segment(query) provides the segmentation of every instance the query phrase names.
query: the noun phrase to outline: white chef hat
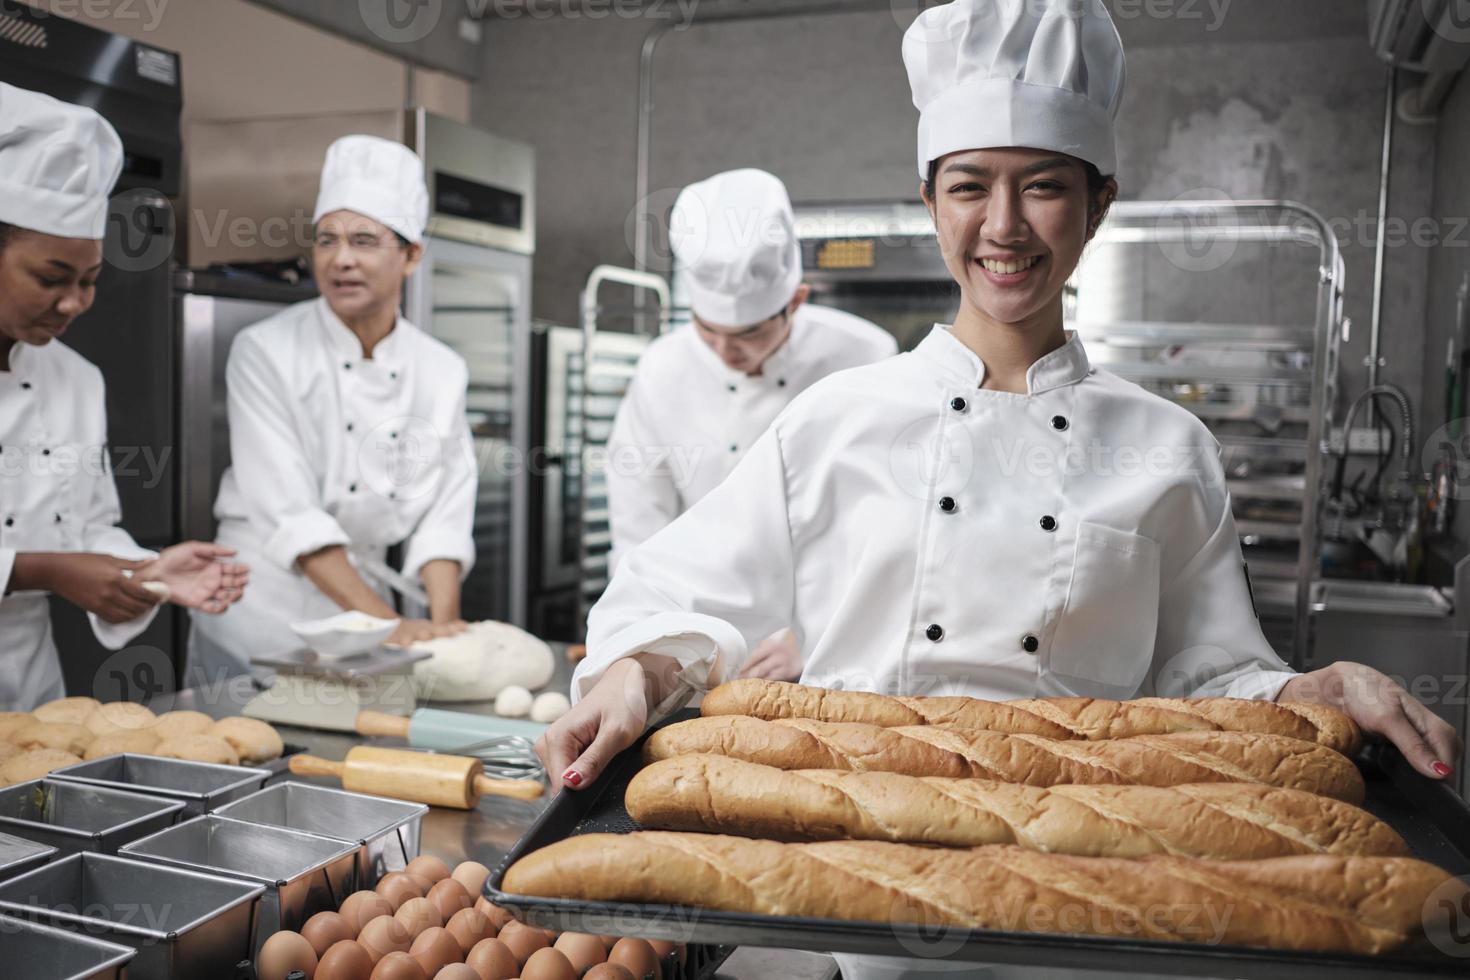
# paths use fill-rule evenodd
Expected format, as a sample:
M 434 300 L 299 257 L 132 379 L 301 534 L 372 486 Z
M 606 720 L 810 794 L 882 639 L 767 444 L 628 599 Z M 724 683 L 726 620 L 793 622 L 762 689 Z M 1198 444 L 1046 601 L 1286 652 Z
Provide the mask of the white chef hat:
M 792 298 L 802 281 L 801 251 L 790 201 L 784 184 L 774 176 L 758 169 L 742 169 L 722 173 L 686 187 L 677 199 L 670 219 L 670 242 L 677 264 L 686 271 L 690 306 L 700 319 L 721 326 L 744 327 L 775 316 Z
M 1126 72 L 1121 38 L 1101 0 L 958 0 L 923 12 L 904 35 L 903 52 L 916 107 L 920 110 L 918 137 L 918 170 L 925 179 L 931 162 L 955 151 L 1004 147 L 1026 147 L 1058 151 L 1092 163 L 1106 176 L 1117 171 L 1113 124 L 1121 102 Z
M 70 104 L 39 93 L 0 83 L 0 222 L 58 237 L 99 240 L 105 237 L 108 197 L 123 166 L 123 144 L 113 127 L 92 109 Z
M 318 222 L 326 215 L 339 210 L 348 210 L 379 222 L 411 242 L 419 242 L 427 223 L 428 211 L 428 194 L 422 160 L 406 146 L 386 139 L 367 135 L 349 135 L 338 139 L 329 147 L 324 163 L 313 222 Z

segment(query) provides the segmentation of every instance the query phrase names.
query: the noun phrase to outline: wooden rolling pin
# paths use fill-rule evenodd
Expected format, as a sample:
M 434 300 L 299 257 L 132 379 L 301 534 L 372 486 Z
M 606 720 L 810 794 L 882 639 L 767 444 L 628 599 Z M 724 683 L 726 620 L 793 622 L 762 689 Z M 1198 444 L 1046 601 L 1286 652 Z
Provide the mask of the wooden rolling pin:
M 356 733 L 366 736 L 404 737 L 412 747 L 451 752 L 492 737 L 510 735 L 522 737 L 534 742 L 548 728 L 546 724 L 527 720 L 468 714 L 461 712 L 420 708 L 407 717 L 369 710 L 359 710 L 355 723 Z
M 337 762 L 306 755 L 293 755 L 289 762 L 290 771 L 295 775 L 338 777 L 346 790 L 450 808 L 472 809 L 482 795 L 506 796 L 526 800 L 542 797 L 545 788 L 539 780 L 517 780 L 497 779 L 484 774 L 480 760 L 468 757 L 425 753 L 358 745 L 350 750 L 343 762 Z

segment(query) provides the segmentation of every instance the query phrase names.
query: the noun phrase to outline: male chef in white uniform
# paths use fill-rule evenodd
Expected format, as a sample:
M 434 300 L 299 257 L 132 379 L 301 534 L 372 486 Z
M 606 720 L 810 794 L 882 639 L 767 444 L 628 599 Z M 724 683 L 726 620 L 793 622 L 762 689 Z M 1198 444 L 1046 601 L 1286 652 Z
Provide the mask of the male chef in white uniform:
M 724 480 L 777 415 L 797 394 L 833 372 L 885 359 L 898 351 L 893 336 L 870 322 L 841 311 L 809 304 L 793 210 L 785 187 L 777 177 L 753 168 L 721 173 L 686 187 L 676 202 L 670 220 L 670 238 L 677 265 L 684 271 L 693 323 L 654 341 L 642 355 L 632 385 L 618 412 L 610 441 L 607 471 L 614 569 L 623 556 L 676 518 Z M 753 651 L 741 675 L 793 680 L 800 672 L 800 655 L 792 631 L 783 629 Z
M 215 505 L 219 542 L 237 548 L 256 571 L 248 601 L 217 618 L 196 617 L 190 656 L 203 681 L 246 672 L 253 656 L 279 654 L 301 646 L 289 625 L 354 610 L 382 618 L 397 618 L 383 565 L 389 546 L 403 545 L 402 575 L 428 594 L 429 619 L 404 619 L 387 642 L 404 645 L 461 632 L 460 587 L 475 558 L 472 533 L 477 477 L 465 408 L 468 369 L 461 356 L 399 315 L 403 285 L 422 257 L 429 202 L 421 159 L 401 144 L 363 134 L 340 138 L 327 152 L 314 217 L 313 266 L 321 298 L 294 305 L 239 334 L 229 354 L 227 377 L 232 466 L 224 475 Z
M 98 641 L 116 650 L 148 627 L 162 599 L 216 613 L 238 598 L 248 579 L 248 569 L 227 559 L 231 551 L 195 541 L 173 546 L 157 555 L 140 547 L 118 523 L 121 513 L 108 455 L 104 382 L 100 370 L 59 340 L 74 320 L 92 307 L 97 281 L 104 273 L 102 244 L 108 212 L 108 196 L 122 169 L 123 147 L 116 131 L 94 111 L 0 82 L 0 710 L 28 710 L 65 693 L 58 652 L 52 637 L 49 592 L 87 611 Z

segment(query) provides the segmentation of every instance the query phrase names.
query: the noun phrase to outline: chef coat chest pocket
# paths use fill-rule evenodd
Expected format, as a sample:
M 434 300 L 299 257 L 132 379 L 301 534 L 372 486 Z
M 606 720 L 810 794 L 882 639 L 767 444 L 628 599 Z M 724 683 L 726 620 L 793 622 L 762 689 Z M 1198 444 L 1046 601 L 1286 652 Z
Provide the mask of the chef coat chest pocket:
M 1159 548 L 1150 538 L 1090 522 L 1081 522 L 1078 527 L 1071 574 L 1065 605 L 1055 627 L 1048 658 L 1049 673 L 1076 695 L 1126 698 L 1136 693 L 1150 666 L 1157 624 L 1159 596 Z

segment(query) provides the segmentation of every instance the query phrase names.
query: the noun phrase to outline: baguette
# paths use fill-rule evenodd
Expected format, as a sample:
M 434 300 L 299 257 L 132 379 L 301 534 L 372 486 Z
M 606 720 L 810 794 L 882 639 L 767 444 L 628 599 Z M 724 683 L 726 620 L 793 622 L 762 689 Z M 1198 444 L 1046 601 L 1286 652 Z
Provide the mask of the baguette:
M 1343 713 L 1322 705 L 1229 698 L 1141 698 L 1125 702 L 1076 697 L 991 701 L 967 697 L 903 697 L 851 691 L 837 691 L 784 682 L 744 678 L 720 685 L 706 694 L 700 707 L 702 716 L 746 715 L 767 720 L 802 718 L 833 722 L 857 722 L 887 727 L 931 725 L 1068 739 L 1096 740 L 1191 731 L 1231 731 L 1281 735 L 1317 742 L 1345 754 L 1354 754 L 1362 746 L 1363 731 Z
M 1012 844 L 1043 852 L 1123 858 L 1168 854 L 1222 860 L 1318 854 L 1349 856 L 1409 856 L 1408 847 L 1396 831 L 1369 813 L 1340 801 L 1302 791 L 1241 783 L 1190 784 L 1171 788 L 1124 785 L 1036 787 L 975 779 L 921 778 L 891 773 L 820 770 L 786 771 L 721 756 L 692 754 L 659 761 L 637 773 L 625 792 L 625 808 L 637 823 L 647 829 L 709 832 L 790 841 L 854 839 L 953 846 Z
M 1365 783 L 1350 759 L 1324 746 L 1283 736 L 1219 732 L 1190 732 L 1091 742 L 1047 739 L 1035 736 L 924 726 L 889 728 L 853 723 L 832 723 L 802 719 L 767 721 L 741 716 L 717 716 L 683 721 L 654 731 L 644 743 L 644 759 L 650 762 L 679 755 L 718 754 L 783 769 L 826 769 L 894 772 L 908 775 L 990 779 L 1036 786 L 1080 783 L 1164 786 L 1211 782 L 1251 782 L 1312 792 L 1355 803 L 1363 801 Z
M 625 834 L 588 834 L 565 839 L 523 857 L 506 871 L 502 889 L 515 895 L 594 901 L 690 905 L 741 913 L 1032 932 L 1064 933 L 1367 954 L 1390 952 L 1421 933 L 1425 919 L 1442 914 L 1441 903 L 1425 904 L 1438 888 L 1460 889 L 1444 905 L 1470 900 L 1443 869 L 1411 858 L 1304 856 L 1221 862 L 1171 856 L 1125 859 L 1046 854 L 1005 845 L 963 849 L 936 848 L 871 841 L 837 841 L 797 844 L 715 835 L 650 831 Z

